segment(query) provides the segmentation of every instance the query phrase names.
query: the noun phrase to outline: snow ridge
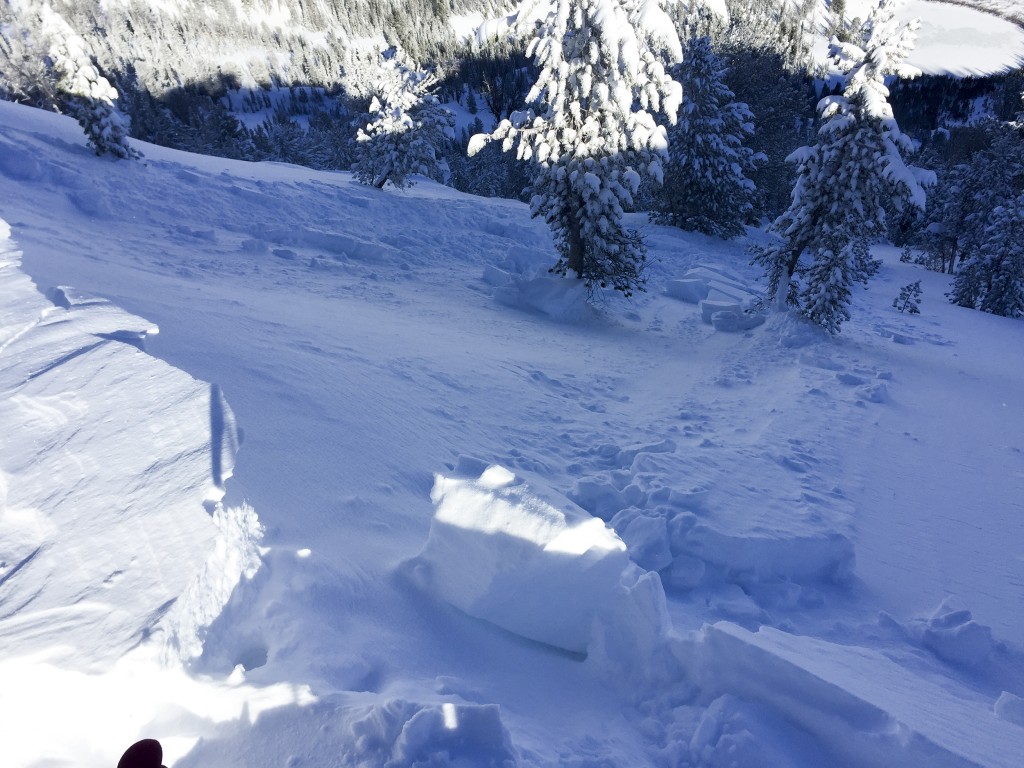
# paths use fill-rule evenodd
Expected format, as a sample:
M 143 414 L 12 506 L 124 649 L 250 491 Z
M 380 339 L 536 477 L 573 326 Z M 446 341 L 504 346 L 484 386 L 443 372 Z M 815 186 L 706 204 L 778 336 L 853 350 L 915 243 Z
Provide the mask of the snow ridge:
M 218 503 L 211 519 L 201 507 L 211 481 L 207 386 L 140 351 L 146 337 L 157 328 L 104 300 L 86 297 L 67 287 L 53 288 L 45 299 L 19 269 L 20 259 L 6 223 L 0 221 L 0 289 L 5 297 L 0 323 L 0 423 L 5 436 L 0 453 L 0 647 L 8 657 L 30 651 L 42 632 L 62 635 L 69 668 L 107 666 L 151 635 L 168 628 L 183 659 L 198 654 L 198 632 L 217 615 L 238 579 L 257 569 L 259 526 L 251 507 L 224 510 Z

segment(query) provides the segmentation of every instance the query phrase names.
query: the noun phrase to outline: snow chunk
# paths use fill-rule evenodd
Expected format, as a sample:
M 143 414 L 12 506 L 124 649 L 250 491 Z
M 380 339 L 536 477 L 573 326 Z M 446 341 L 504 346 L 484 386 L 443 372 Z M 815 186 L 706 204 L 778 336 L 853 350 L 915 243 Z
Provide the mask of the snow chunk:
M 703 627 L 690 660 L 698 684 L 710 695 L 732 694 L 743 699 L 768 705 L 789 721 L 815 736 L 835 759 L 809 764 L 845 764 L 869 767 L 900 765 L 906 768 L 977 765 L 1010 767 L 1019 764 L 1021 737 L 1020 728 L 997 718 L 989 698 L 952 692 L 940 683 L 919 675 L 878 651 L 789 634 L 764 626 L 755 634 L 727 621 Z
M 214 549 L 201 570 L 175 604 L 161 625 L 168 630 L 165 646 L 165 660 L 169 662 L 177 660 L 186 661 L 196 658 L 202 653 L 204 631 L 222 611 L 236 586 L 243 578 L 252 580 L 261 565 L 259 542 L 264 534 L 253 508 L 245 502 L 239 507 L 225 507 L 219 503 L 214 508 L 213 519 L 219 531 Z
M 735 301 L 712 300 L 704 300 L 699 302 L 699 307 L 701 312 L 703 323 L 712 324 L 712 319 L 714 314 L 722 312 L 731 312 L 737 315 L 741 314 L 743 310 L 741 305 Z
M 707 298 L 709 294 L 710 288 L 706 280 L 699 278 L 693 278 L 691 279 L 683 279 L 669 280 L 666 285 L 666 295 L 683 301 L 688 303 L 697 304 Z
M 354 721 L 351 726 L 353 741 L 365 761 L 360 763 L 386 766 L 437 765 L 462 764 L 500 767 L 514 765 L 516 761 L 509 734 L 501 721 L 498 707 L 492 704 L 478 705 L 446 702 L 438 704 L 421 704 L 399 699 L 393 699 L 371 707 L 362 718 Z
M 980 624 L 974 620 L 971 611 L 952 607 L 951 600 L 947 598 L 929 617 L 912 621 L 903 626 L 908 635 L 947 663 L 968 668 L 981 666 L 988 661 L 995 649 L 995 643 L 990 627 Z
M 772 766 L 776 768 L 801 768 L 812 765 L 828 765 L 829 761 L 810 735 L 795 728 L 776 712 L 766 706 L 743 701 L 732 695 L 726 694 L 714 700 L 703 715 L 690 741 L 690 754 L 703 766 Z
M 1024 698 L 1008 692 L 1003 691 L 995 703 L 993 709 L 996 716 L 1003 720 L 1019 725 L 1024 726 Z
M 670 628 L 658 575 L 645 573 L 629 560 L 626 546 L 611 529 L 565 500 L 557 508 L 543 499 L 502 466 L 490 466 L 479 477 L 437 476 L 431 495 L 436 510 L 427 542 L 421 554 L 410 563 L 410 574 L 420 586 L 471 615 L 486 620 L 513 633 L 575 653 L 587 654 L 599 644 L 606 658 L 645 658 Z
M 590 316 L 593 311 L 588 303 L 586 287 L 584 281 L 555 277 L 539 277 L 531 279 L 515 279 L 510 285 L 497 288 L 494 292 L 494 297 L 499 303 L 515 308 L 537 311 L 553 319 L 564 322 L 578 322 Z

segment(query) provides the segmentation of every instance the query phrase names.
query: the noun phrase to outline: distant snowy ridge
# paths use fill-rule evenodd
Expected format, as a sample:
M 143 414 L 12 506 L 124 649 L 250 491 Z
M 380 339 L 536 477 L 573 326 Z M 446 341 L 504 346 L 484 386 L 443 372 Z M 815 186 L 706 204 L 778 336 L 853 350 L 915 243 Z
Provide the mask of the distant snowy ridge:
M 81 297 L 68 288 L 52 289 L 47 302 L 24 273 L 7 224 L 0 220 L 0 288 L 5 298 L 0 313 L 0 512 L 0 652 L 7 658 L 37 650 L 40 637 L 62 637 L 63 665 L 72 668 L 106 666 L 148 638 L 163 637 L 174 658 L 187 658 L 200 653 L 199 633 L 219 612 L 240 577 L 257 569 L 259 526 L 251 509 L 224 510 L 217 502 L 204 511 L 203 498 L 216 500 L 223 492 L 212 485 L 209 386 L 140 351 L 144 338 L 158 329 L 104 300 Z

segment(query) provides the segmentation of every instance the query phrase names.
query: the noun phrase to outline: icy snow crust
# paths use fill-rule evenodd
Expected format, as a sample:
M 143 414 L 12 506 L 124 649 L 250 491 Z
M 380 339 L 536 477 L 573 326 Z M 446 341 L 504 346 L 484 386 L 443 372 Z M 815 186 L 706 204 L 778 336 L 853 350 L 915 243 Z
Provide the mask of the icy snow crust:
M 109 768 L 133 739 L 161 738 L 168 767 L 373 766 L 1018 766 L 1024 753 L 1024 467 L 1021 323 L 947 305 L 948 278 L 899 263 L 892 251 L 837 341 L 777 316 L 746 330 L 720 320 L 726 304 L 738 318 L 758 288 L 741 241 L 728 243 L 647 225 L 652 256 L 649 292 L 629 303 L 610 295 L 591 306 L 575 285 L 545 275 L 554 258 L 546 228 L 516 202 L 474 199 L 424 181 L 406 194 L 357 186 L 347 174 L 209 159 L 143 145 L 145 164 L 96 159 L 70 119 L 0 103 L 0 217 L 11 224 L 0 248 L 0 468 L 0 707 L 4 766 Z M 919 278 L 925 290 L 921 316 L 903 316 L 889 306 L 900 286 Z

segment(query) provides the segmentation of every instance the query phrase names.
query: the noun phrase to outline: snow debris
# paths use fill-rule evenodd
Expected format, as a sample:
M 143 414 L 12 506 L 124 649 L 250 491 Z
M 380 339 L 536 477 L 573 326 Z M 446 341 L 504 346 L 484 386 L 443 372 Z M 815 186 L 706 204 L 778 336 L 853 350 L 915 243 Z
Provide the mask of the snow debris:
M 950 693 L 943 685 L 898 664 L 875 650 L 794 635 L 763 626 L 756 634 L 726 621 L 704 627 L 696 640 L 691 661 L 701 687 L 710 695 L 732 694 L 744 700 L 765 704 L 828 746 L 831 758 L 821 763 L 926 768 L 937 765 L 982 765 L 1009 768 L 1019 762 L 1021 736 L 1019 728 L 995 717 L 990 701 L 975 695 Z
M 146 145 L 147 164 L 107 163 L 91 155 L 74 120 L 0 101 L 0 191 L 11 226 L 0 224 L 0 706 L 4 767 L 109 768 L 132 740 L 158 737 L 173 768 L 425 765 L 711 766 L 809 768 L 827 765 L 1018 768 L 1024 736 L 1024 594 L 1021 590 L 1021 382 L 1020 323 L 934 301 L 913 323 L 891 310 L 892 287 L 920 279 L 931 296 L 948 290 L 949 277 L 900 262 L 895 248 L 875 247 L 884 291 L 858 291 L 841 341 L 793 317 L 772 317 L 755 333 L 717 334 L 669 281 L 691 281 L 698 299 L 749 307 L 757 289 L 744 245 L 764 235 L 751 227 L 735 242 L 649 226 L 649 293 L 607 298 L 587 314 L 578 281 L 545 278 L 554 257 L 546 227 L 519 202 L 468 197 L 426 180 L 406 195 L 374 194 L 342 173 L 192 155 Z M 461 460 L 434 480 L 434 471 L 464 449 L 491 459 Z M 248 433 L 237 467 L 230 462 L 239 436 L 232 413 Z M 250 502 L 267 528 L 264 548 Z
M 509 307 L 538 312 L 556 321 L 570 323 L 577 323 L 593 316 L 593 309 L 587 300 L 587 290 L 583 281 L 546 276 L 512 280 L 511 284 L 496 288 L 493 295 L 496 301 Z
M 577 654 L 589 654 L 599 642 L 606 658 L 621 660 L 648 657 L 670 629 L 659 579 L 631 563 L 624 542 L 599 519 L 590 516 L 564 499 L 557 507 L 542 498 L 506 468 L 492 464 L 477 477 L 437 476 L 430 496 L 436 508 L 428 540 L 421 553 L 409 565 L 409 573 L 420 586 L 468 613 L 519 635 Z

